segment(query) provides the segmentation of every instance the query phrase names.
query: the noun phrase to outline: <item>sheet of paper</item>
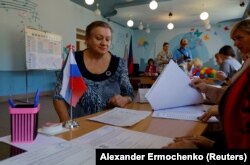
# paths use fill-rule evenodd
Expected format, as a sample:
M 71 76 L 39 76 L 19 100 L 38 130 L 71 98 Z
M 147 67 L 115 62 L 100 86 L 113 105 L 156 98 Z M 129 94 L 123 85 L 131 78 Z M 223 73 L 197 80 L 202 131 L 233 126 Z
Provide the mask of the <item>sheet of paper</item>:
M 49 136 L 41 134 L 38 134 L 36 138 L 33 142 L 27 143 L 12 143 L 11 140 L 11 136 L 9 135 L 10 136 L 1 137 L 0 140 L 18 147 L 23 149 L 27 151 L 30 151 L 35 150 L 41 147 L 48 145 L 54 144 L 57 143 L 66 141 L 64 139 L 53 136 Z
M 152 115 L 152 117 L 160 118 L 177 119 L 184 120 L 199 121 L 197 118 L 204 114 L 206 112 L 207 108 L 202 105 L 194 105 L 192 106 L 188 106 L 173 108 L 160 110 L 158 111 L 154 111 Z M 215 117 L 213 117 L 209 119 L 208 122 L 218 122 L 218 119 Z
M 148 92 L 150 88 L 139 88 L 138 91 L 138 102 L 141 103 L 148 103 L 148 101 L 146 97 L 145 96 L 147 92 Z
M 112 126 L 105 126 L 98 129 L 78 138 L 71 140 L 81 144 L 87 143 L 92 146 L 96 148 L 141 148 L 139 149 L 148 148 L 160 148 L 172 142 L 174 140 L 171 138 L 165 137 L 151 134 L 134 131 L 123 128 Z
M 136 110 L 127 109 L 115 107 L 111 110 L 100 115 L 90 118 L 88 119 L 91 120 L 100 122 L 117 126 L 131 126 L 139 122 L 144 119 L 152 113 L 150 111 Z
M 180 107 L 182 106 L 198 104 L 203 102 L 203 98 L 201 94 L 197 90 L 193 88 L 189 85 L 191 81 L 187 75 L 176 63 L 171 60 L 167 66 L 166 64 L 166 66 L 156 81 L 147 93 L 146 96 L 147 100 L 149 101 L 151 105 L 154 110 L 166 109 L 167 108 Z
M 21 154 L 4 160 L 0 162 L 0 164 L 9 165 L 64 165 L 75 164 L 94 165 L 95 163 L 95 148 L 85 143 L 80 145 L 77 143 L 67 141 L 63 142 L 57 143 L 50 145 L 46 145 L 40 149 L 34 150 L 27 152 Z

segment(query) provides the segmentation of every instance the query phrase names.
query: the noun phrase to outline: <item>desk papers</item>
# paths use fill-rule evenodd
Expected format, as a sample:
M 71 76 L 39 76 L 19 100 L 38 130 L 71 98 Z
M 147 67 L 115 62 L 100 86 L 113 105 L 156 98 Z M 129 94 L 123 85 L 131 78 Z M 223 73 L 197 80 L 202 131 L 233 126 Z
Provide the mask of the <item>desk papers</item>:
M 131 126 L 135 124 L 144 119 L 152 113 L 149 111 L 136 110 L 132 110 L 121 108 L 116 107 L 111 110 L 100 115 L 90 118 L 88 119 L 91 120 L 100 122 L 117 126 Z
M 57 143 L 66 141 L 64 139 L 53 136 L 49 136 L 41 134 L 37 134 L 37 135 L 36 139 L 32 142 L 28 143 L 13 143 L 11 142 L 11 138 L 10 134 L 9 136 L 2 137 L 1 136 L 0 141 L 3 141 L 12 145 L 16 146 L 25 150 L 28 151 L 36 150 L 37 149 L 47 145 L 51 145 Z
M 67 165 L 71 164 L 86 165 L 94 165 L 95 163 L 95 148 L 87 144 L 83 144 L 79 145 L 80 144 L 68 141 L 64 141 L 66 142 L 62 142 L 50 145 L 47 145 L 39 149 L 23 153 L 10 158 L 4 160 L 0 162 L 0 164 L 7 165 Z
M 157 148 L 161 148 L 170 143 L 174 140 L 171 138 L 145 133 L 130 130 L 123 128 L 112 126 L 104 126 L 87 134 L 79 137 L 70 141 L 64 141 L 49 145 L 46 145 L 38 149 L 32 150 L 10 158 L 4 160 L 0 162 L 0 164 L 9 165 L 18 165 L 51 164 L 55 165 L 70 164 L 77 164 L 92 165 L 96 164 L 95 161 L 95 148 L 109 148 L 130 149 Z M 52 135 L 47 137 L 52 138 Z
M 167 66 L 166 64 L 166 66 L 156 81 L 147 93 L 145 97 L 146 97 L 149 102 L 154 110 L 157 110 L 171 108 L 184 106 L 198 104 L 203 102 L 203 98 L 201 94 L 197 90 L 193 88 L 189 85 L 191 81 L 189 77 L 187 75 L 176 63 L 171 60 Z
M 207 108 L 202 105 L 194 105 L 192 106 L 188 106 L 173 108 L 169 109 L 165 109 L 153 112 L 152 117 L 161 118 L 177 119 L 184 120 L 199 121 L 198 118 L 199 117 L 203 115 Z M 210 122 L 218 122 L 218 120 L 217 118 L 213 116 L 207 121 Z
M 166 145 L 174 141 L 172 140 L 174 139 L 170 138 L 161 136 L 145 133 L 134 131 L 119 127 L 111 126 L 107 125 L 93 131 L 85 135 L 72 140 L 73 141 L 78 143 L 83 144 L 87 143 L 95 148 L 124 148 L 122 149 L 129 148 L 135 148 L 139 149 L 148 148 L 161 148 Z

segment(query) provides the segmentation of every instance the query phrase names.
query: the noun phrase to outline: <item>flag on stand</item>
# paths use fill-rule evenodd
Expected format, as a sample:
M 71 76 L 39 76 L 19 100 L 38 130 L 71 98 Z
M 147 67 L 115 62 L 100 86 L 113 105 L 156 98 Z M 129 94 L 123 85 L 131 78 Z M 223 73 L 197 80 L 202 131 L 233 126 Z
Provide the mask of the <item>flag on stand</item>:
M 124 59 L 127 63 L 128 59 L 128 48 L 126 43 L 124 53 Z
M 76 62 L 73 52 L 73 45 L 68 45 L 67 47 L 69 51 L 68 50 L 68 55 L 66 63 L 63 69 L 63 73 L 62 88 L 60 92 L 60 94 L 64 97 L 65 101 L 74 107 L 75 107 L 80 98 L 85 92 L 87 89 L 87 87 L 81 74 Z
M 133 54 L 132 41 L 132 37 L 131 35 L 130 44 L 129 52 L 128 61 L 128 72 L 130 76 L 131 74 L 132 76 L 133 72 L 134 67 L 133 69 L 134 63 Z

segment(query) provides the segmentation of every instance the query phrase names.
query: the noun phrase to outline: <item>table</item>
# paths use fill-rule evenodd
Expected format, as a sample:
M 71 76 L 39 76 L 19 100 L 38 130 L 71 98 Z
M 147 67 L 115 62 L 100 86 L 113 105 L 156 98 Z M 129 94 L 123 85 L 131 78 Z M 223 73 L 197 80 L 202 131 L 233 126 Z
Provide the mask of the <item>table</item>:
M 194 121 L 175 120 L 171 119 L 167 119 L 153 118 L 150 114 L 147 118 L 136 124 L 131 127 L 125 127 L 128 129 L 136 131 L 144 132 L 167 137 L 172 137 L 172 138 L 181 136 L 194 135 L 200 135 L 204 132 L 207 127 L 207 125 L 208 124 Z M 89 117 L 92 117 L 100 114 L 106 112 L 104 111 L 101 112 L 86 116 L 75 119 L 80 125 L 80 127 L 76 128 L 73 129 L 67 132 L 58 135 L 56 136 L 66 140 L 70 140 L 76 138 L 85 134 L 101 127 L 105 125 L 104 123 L 95 122 L 95 121 L 88 120 Z M 150 104 L 146 103 L 147 104 L 136 103 L 134 102 L 127 105 L 126 108 L 131 109 L 152 111 Z
M 139 76 L 137 77 L 129 77 L 131 83 L 134 89 L 135 90 L 136 90 L 140 87 L 150 86 L 153 85 L 154 81 L 155 82 L 157 78 L 156 76 Z

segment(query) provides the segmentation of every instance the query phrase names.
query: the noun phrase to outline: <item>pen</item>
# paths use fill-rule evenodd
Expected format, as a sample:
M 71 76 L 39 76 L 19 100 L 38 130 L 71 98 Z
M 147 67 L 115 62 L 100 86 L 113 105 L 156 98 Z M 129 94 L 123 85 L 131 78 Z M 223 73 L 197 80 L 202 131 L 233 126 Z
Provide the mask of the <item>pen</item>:
M 34 107 L 37 107 L 39 102 L 39 99 L 40 91 L 38 90 L 37 89 L 34 101 Z
M 8 99 L 8 102 L 11 108 L 15 108 L 15 105 L 13 100 L 12 99 Z

